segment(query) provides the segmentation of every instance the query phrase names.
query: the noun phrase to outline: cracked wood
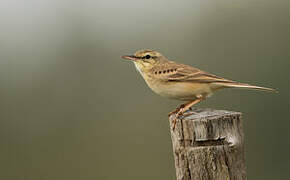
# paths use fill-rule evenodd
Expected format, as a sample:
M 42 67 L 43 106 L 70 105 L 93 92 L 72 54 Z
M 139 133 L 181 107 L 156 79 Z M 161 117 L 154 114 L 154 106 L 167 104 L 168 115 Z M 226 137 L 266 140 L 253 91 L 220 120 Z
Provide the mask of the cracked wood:
M 177 122 L 175 129 L 170 128 L 176 169 L 177 180 L 246 180 L 246 173 L 244 151 L 244 139 L 241 116 L 241 113 L 221 110 L 201 109 L 196 109 L 194 114 L 187 117 L 181 117 Z M 171 128 L 173 126 L 172 121 L 175 115 L 172 115 L 169 119 Z

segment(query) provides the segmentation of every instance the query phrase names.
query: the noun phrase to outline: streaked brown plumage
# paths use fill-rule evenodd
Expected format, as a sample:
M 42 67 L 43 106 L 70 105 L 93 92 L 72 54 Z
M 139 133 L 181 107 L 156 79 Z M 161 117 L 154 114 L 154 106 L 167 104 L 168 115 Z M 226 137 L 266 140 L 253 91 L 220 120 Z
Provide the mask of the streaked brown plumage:
M 128 59 L 133 61 L 138 71 L 139 71 L 149 87 L 156 93 L 164 97 L 186 101 L 188 101 L 188 103 L 182 105 L 171 113 L 177 113 L 177 117 L 182 114 L 187 110 L 193 105 L 203 100 L 217 90 L 231 87 L 252 89 L 269 91 L 276 92 L 274 89 L 251 85 L 237 82 L 219 77 L 215 75 L 211 74 L 190 66 L 173 62 L 169 60 L 160 53 L 156 51 L 150 50 L 141 50 L 130 56 L 122 56 L 123 58 Z

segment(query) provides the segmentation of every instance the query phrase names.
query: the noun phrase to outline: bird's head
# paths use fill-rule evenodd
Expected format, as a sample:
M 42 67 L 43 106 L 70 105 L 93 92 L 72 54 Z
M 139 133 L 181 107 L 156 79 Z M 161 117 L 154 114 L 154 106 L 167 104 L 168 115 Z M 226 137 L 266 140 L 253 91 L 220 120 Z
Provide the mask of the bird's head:
M 164 56 L 160 53 L 156 51 L 152 50 L 142 50 L 138 51 L 132 55 L 128 55 L 122 56 L 122 58 L 133 61 L 135 64 L 138 70 L 145 71 L 151 69 L 157 63 L 161 62 L 164 58 Z

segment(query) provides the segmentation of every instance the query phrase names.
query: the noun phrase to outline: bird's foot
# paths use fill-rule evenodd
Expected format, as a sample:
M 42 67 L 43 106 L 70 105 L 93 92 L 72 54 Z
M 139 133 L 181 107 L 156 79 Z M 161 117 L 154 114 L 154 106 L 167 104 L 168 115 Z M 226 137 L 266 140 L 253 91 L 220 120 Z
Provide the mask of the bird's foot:
M 188 110 L 192 110 L 191 107 L 196 104 L 203 100 L 202 96 L 198 96 L 200 97 L 196 97 L 198 98 L 185 104 L 183 104 L 175 110 L 169 113 L 169 117 L 170 116 L 174 114 L 175 114 L 175 116 L 172 123 L 173 123 L 173 127 L 172 130 L 174 130 L 176 125 L 177 119 L 179 119 L 180 116 L 184 116 L 185 117 L 196 113 L 192 111 L 191 111 L 187 113 L 184 113 Z
M 169 113 L 168 115 L 169 117 L 174 114 L 177 114 L 181 111 L 182 107 L 183 109 L 185 105 L 183 104 L 181 105 L 174 110 Z
M 197 112 L 192 111 L 192 110 L 191 106 L 188 106 L 184 104 L 181 105 L 181 106 L 177 108 L 173 111 L 169 113 L 169 117 L 170 116 L 174 114 L 175 114 L 175 116 L 172 123 L 173 124 L 172 129 L 173 130 L 174 130 L 177 122 L 177 118 L 178 120 L 180 116 L 186 117 L 194 114 L 197 114 Z M 189 110 L 191 111 L 188 111 Z
M 178 108 L 178 112 L 176 109 L 175 112 L 176 110 L 175 114 L 174 112 L 175 116 L 172 123 L 173 124 L 172 129 L 173 130 L 175 130 L 176 125 L 177 121 L 177 118 L 178 120 L 180 116 L 184 116 L 185 114 L 183 113 L 187 110 L 183 108 L 185 107 L 180 106 L 182 107 Z
M 176 114 L 179 110 L 179 108 L 174 109 L 176 110 L 171 111 L 168 115 L 169 117 L 173 115 L 174 114 Z
M 187 112 L 183 114 L 183 117 L 186 117 L 191 115 L 198 114 L 197 112 L 191 111 L 189 112 Z

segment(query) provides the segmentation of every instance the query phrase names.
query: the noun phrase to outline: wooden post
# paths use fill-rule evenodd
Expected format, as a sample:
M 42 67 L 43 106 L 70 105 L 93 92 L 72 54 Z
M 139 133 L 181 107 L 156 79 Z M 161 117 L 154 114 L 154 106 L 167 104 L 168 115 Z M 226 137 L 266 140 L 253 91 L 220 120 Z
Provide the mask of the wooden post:
M 195 114 L 185 117 L 180 117 L 177 121 L 176 127 L 172 131 L 172 121 L 175 116 L 174 114 L 169 118 L 175 163 L 177 180 L 246 180 L 246 174 L 244 150 L 244 139 L 241 116 L 241 113 L 221 110 L 201 109 L 197 109 L 189 112 L 194 112 Z

